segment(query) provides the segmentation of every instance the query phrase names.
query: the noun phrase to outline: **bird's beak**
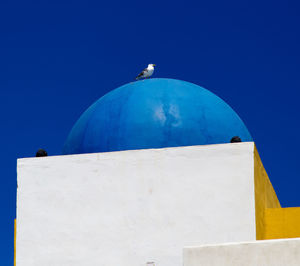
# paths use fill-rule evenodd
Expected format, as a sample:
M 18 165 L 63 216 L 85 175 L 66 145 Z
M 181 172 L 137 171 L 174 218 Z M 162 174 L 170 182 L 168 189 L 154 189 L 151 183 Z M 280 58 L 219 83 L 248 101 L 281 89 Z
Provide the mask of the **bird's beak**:
M 156 64 L 153 64 L 153 66 L 156 66 Z

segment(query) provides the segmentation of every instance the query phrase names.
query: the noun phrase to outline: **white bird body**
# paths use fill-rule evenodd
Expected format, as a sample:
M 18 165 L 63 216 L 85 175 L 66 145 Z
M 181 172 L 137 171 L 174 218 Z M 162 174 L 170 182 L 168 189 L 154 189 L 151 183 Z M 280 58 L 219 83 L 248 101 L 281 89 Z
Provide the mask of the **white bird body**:
M 154 71 L 154 67 L 151 65 L 147 67 L 147 71 L 148 70 L 145 74 L 145 76 L 146 78 L 152 76 L 152 75 Z
M 146 78 L 150 78 L 148 77 L 152 76 L 153 72 L 154 72 L 154 68 L 155 64 L 148 64 L 148 67 L 143 70 L 136 78 L 137 80 L 139 79 Z

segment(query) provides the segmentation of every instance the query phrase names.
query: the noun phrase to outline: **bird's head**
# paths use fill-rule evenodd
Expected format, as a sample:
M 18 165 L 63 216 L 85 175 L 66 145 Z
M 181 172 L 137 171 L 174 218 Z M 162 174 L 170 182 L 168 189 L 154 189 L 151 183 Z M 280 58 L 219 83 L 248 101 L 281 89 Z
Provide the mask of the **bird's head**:
M 153 68 L 157 65 L 153 64 L 148 64 L 148 67 L 153 67 Z

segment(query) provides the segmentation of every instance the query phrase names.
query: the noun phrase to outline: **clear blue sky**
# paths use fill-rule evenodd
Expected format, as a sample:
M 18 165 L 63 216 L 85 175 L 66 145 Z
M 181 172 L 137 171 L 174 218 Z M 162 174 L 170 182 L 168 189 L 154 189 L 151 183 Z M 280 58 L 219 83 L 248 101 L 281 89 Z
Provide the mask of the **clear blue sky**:
M 60 0 L 56 1 L 13 2 L 0 4 L 0 87 L 1 163 L 0 208 L 1 212 L 0 229 L 0 266 L 13 265 L 13 221 L 16 211 L 16 158 L 34 156 L 37 149 L 43 146 L 51 156 L 60 154 L 64 142 L 73 124 L 84 110 L 92 103 L 107 92 L 134 79 L 137 73 L 149 63 L 158 64 L 154 76 L 181 79 L 198 84 L 214 92 L 232 106 L 245 122 L 255 141 L 266 169 L 274 186 L 282 206 L 300 206 L 299 187 L 300 183 L 299 154 L 300 149 L 299 130 L 300 106 L 299 102 L 300 74 L 300 7 L 299 1 L 155 1 L 115 2 L 109 1 L 81 2 Z

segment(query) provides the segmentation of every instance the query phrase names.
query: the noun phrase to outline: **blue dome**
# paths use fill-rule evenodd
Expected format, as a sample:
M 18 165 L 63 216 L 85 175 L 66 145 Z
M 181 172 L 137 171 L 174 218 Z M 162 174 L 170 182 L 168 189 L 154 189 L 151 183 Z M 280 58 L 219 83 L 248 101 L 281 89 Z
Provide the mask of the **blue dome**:
M 237 114 L 223 100 L 204 88 L 188 82 L 171 79 L 150 79 L 129 83 L 114 90 L 105 95 L 87 109 L 75 124 L 68 137 L 63 150 L 63 154 L 71 154 L 101 152 L 140 149 L 171 147 L 224 143 L 229 143 L 233 136 L 238 136 L 244 141 L 252 141 L 252 137 L 244 124 Z

